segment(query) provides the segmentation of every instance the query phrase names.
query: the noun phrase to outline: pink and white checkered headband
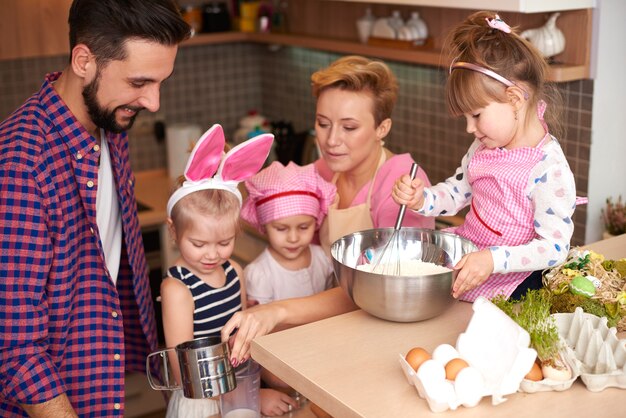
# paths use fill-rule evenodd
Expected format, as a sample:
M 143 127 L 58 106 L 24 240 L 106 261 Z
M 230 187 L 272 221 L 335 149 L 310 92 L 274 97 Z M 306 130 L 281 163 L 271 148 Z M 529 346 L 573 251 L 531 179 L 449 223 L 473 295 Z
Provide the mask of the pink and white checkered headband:
M 236 146 L 224 155 L 225 140 L 223 130 L 219 124 L 215 124 L 203 134 L 194 147 L 190 155 L 184 172 L 185 180 L 181 187 L 174 192 L 167 203 L 167 215 L 171 217 L 171 212 L 176 203 L 186 196 L 197 191 L 211 189 L 225 190 L 235 194 L 241 204 L 242 198 L 237 186 L 239 182 L 246 180 L 258 172 L 262 167 L 270 152 L 274 137 L 270 134 L 263 134 L 250 139 Z
M 301 167 L 291 161 L 286 167 L 279 162 L 273 162 L 270 166 L 245 182 L 249 195 L 245 200 L 241 212 L 241 217 L 258 230 L 263 232 L 263 226 L 273 221 L 292 216 L 305 215 L 313 216 L 316 220 L 316 229 L 320 226 L 336 194 L 336 187 L 319 176 L 313 164 Z

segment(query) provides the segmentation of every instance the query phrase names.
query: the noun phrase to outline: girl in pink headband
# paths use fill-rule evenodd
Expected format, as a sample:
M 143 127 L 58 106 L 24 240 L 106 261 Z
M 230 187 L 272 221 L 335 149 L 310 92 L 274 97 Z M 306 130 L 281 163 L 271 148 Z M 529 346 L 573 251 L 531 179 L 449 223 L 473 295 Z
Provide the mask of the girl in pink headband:
M 576 204 L 585 201 L 577 198 L 574 177 L 557 139 L 562 133 L 559 120 L 560 102 L 558 92 L 546 79 L 548 71 L 547 63 L 538 50 L 521 37 L 496 14 L 489 12 L 477 12 L 458 25 L 450 34 L 448 48 L 453 58 L 446 86 L 446 100 L 452 115 L 465 117 L 467 131 L 473 140 L 455 173 L 444 182 L 428 187 L 419 179 L 412 181 L 405 175 L 394 184 L 392 196 L 397 203 L 404 204 L 425 216 L 452 215 L 465 208 L 470 208 L 463 225 L 452 229 L 456 234 L 472 240 L 481 250 L 464 256 L 455 267 L 460 270 L 453 286 L 453 296 L 470 302 L 481 296 L 489 298 L 500 295 L 517 300 L 530 289 L 542 287 L 542 270 L 562 262 L 566 259 L 574 226 L 572 218 Z

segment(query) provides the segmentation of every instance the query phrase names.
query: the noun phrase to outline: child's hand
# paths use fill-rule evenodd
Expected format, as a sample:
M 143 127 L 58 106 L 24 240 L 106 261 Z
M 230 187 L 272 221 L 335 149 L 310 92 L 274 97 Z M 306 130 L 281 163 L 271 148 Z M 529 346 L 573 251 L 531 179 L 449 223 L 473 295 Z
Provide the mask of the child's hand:
M 270 304 L 261 304 L 245 310 L 235 313 L 224 326 L 221 331 L 221 341 L 228 341 L 231 351 L 231 364 L 235 367 L 247 360 L 250 356 L 250 343 L 255 337 L 265 335 L 271 332 L 279 321 L 279 309 L 275 303 Z
M 296 409 L 298 407 L 298 403 L 288 395 L 280 391 L 272 389 L 261 389 L 260 394 L 261 412 L 263 416 L 279 416 Z
M 421 209 L 424 201 L 423 193 L 424 185 L 423 181 L 419 178 L 411 180 L 410 176 L 405 174 L 400 178 L 396 180 L 392 189 L 392 197 L 394 201 L 400 205 L 406 204 L 409 209 L 416 210 Z
M 480 251 L 464 255 L 454 268 L 456 270 L 460 270 L 453 285 L 453 297 L 457 298 L 464 293 L 477 287 L 485 281 L 493 271 L 493 258 L 489 249 L 485 249 Z
M 246 307 L 249 308 L 250 308 L 254 306 L 259 304 L 258 300 L 253 299 L 249 298 L 247 298 L 246 301 Z

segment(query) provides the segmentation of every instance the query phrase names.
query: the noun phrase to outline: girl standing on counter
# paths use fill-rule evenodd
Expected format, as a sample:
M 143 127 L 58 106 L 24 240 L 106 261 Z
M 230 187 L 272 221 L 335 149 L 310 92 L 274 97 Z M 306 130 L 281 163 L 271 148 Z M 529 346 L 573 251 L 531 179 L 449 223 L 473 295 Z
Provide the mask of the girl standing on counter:
M 220 335 L 221 329 L 231 316 L 246 307 L 245 286 L 240 265 L 230 259 L 239 227 L 238 223 L 242 197 L 237 187 L 238 183 L 255 174 L 262 166 L 269 153 L 274 137 L 268 134 L 258 136 L 235 147 L 223 157 L 225 141 L 221 125 L 214 125 L 200 139 L 192 151 L 185 170 L 184 181 L 168 200 L 167 209 L 169 230 L 181 253 L 174 266 L 170 267 L 161 285 L 161 297 L 166 345 L 172 347 L 195 338 Z M 203 418 L 219 413 L 219 401 L 215 399 L 186 399 L 181 390 L 176 390 L 168 404 L 167 417 Z M 177 357 L 171 352 L 169 358 L 176 381 L 181 383 Z M 277 392 L 278 400 L 286 404 L 295 403 L 289 396 Z
M 411 180 L 406 174 L 396 181 L 392 193 L 395 201 L 427 216 L 451 215 L 470 205 L 464 224 L 450 230 L 474 242 L 482 250 L 464 256 L 455 267 L 460 270 L 453 286 L 453 296 L 471 302 L 479 296 L 490 298 L 499 294 L 516 300 L 528 290 L 542 287 L 541 271 L 564 261 L 568 253 L 573 229 L 572 217 L 577 200 L 573 175 L 557 139 L 550 132 L 560 135 L 558 91 L 545 80 L 548 70 L 547 62 L 531 44 L 519 36 L 495 13 L 479 12 L 470 16 L 451 33 L 449 45 L 453 58 L 446 86 L 446 100 L 452 115 L 465 116 L 468 132 L 475 138 L 454 176 L 430 188 L 420 179 Z
M 331 261 L 319 245 L 311 243 L 335 196 L 336 190 L 335 186 L 321 178 L 317 173 L 313 165 L 301 167 L 292 162 L 285 166 L 276 161 L 256 175 L 245 182 L 248 193 L 241 210 L 241 218 L 267 237 L 269 245 L 253 262 L 246 266 L 244 273 L 246 282 L 248 301 L 254 300 L 262 304 L 278 300 L 312 295 L 333 287 L 333 270 Z

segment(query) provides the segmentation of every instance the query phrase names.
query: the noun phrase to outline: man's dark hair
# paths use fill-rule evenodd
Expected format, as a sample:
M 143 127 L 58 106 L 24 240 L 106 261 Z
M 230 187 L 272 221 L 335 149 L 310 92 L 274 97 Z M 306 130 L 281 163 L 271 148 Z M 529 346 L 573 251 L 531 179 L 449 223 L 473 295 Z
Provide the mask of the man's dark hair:
M 146 40 L 169 46 L 177 45 L 190 36 L 191 28 L 182 18 L 175 0 L 74 0 L 70 9 L 68 22 L 69 26 L 70 54 L 72 49 L 78 44 L 84 44 L 88 46 L 96 58 L 98 63 L 105 64 L 113 60 L 122 60 L 126 58 L 125 43 L 131 39 Z

